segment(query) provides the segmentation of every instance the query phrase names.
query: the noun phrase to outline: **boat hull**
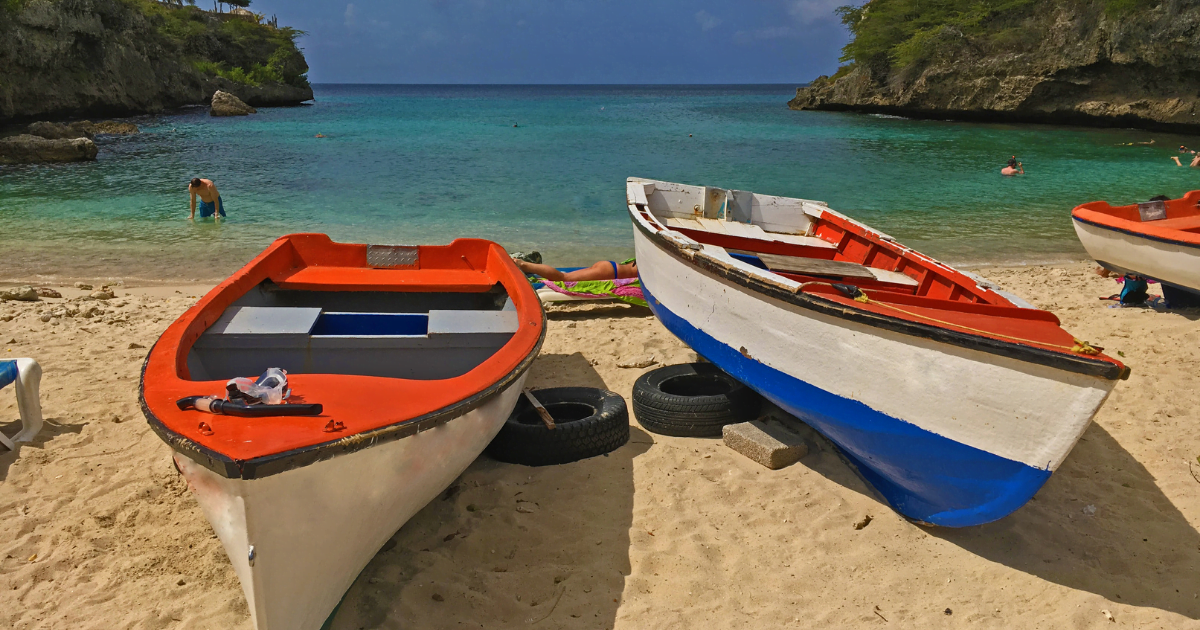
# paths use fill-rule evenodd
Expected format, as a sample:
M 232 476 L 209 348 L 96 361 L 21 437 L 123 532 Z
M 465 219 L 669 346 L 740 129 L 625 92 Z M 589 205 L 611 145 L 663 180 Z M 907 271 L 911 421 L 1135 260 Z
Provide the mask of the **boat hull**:
M 318 630 L 367 563 L 397 530 L 465 470 L 495 436 L 515 406 L 526 377 L 524 373 L 481 405 L 430 429 L 259 479 L 226 478 L 177 452 L 174 459 L 225 548 L 242 585 L 257 630 Z
M 974 526 L 999 519 L 1017 509 L 1032 497 L 1071 450 L 1112 388 L 1113 381 L 896 332 L 828 315 L 768 297 L 700 268 L 674 250 L 668 250 L 635 226 L 634 235 L 642 286 L 652 310 L 668 329 L 706 358 L 835 442 L 888 502 L 908 519 L 949 527 Z
M 1091 257 L 1105 267 L 1115 271 L 1147 277 L 1191 293 L 1200 297 L 1200 246 L 1191 244 L 1150 237 L 1074 218 L 1073 224 L 1079 240 Z

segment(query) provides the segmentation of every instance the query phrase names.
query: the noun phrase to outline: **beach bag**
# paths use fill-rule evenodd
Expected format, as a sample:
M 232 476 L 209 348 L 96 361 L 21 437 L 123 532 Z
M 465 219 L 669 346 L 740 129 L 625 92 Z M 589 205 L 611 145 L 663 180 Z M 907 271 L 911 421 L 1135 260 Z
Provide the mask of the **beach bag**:
M 1125 275 L 1124 280 L 1123 287 L 1119 295 L 1119 300 L 1122 305 L 1140 305 L 1145 303 L 1149 297 L 1147 280 L 1138 276 L 1130 275 Z

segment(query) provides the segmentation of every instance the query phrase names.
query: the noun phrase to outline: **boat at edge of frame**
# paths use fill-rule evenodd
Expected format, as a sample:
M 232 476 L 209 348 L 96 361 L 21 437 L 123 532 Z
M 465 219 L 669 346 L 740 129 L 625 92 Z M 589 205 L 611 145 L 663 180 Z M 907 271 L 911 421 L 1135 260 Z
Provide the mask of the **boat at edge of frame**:
M 250 263 L 207 294 L 167 328 L 147 357 L 140 386 L 141 406 L 152 428 L 175 452 L 173 457 L 225 548 L 242 585 L 257 630 L 318 630 L 363 568 L 400 526 L 445 488 L 483 451 L 512 411 L 545 335 L 544 313 L 534 291 L 500 245 L 477 239 L 461 239 L 445 246 L 397 247 L 334 243 L 323 233 L 282 236 Z M 269 366 L 287 369 L 293 402 L 323 404 L 320 417 L 237 418 L 181 410 L 175 402 L 184 396 L 222 394 L 227 378 L 258 375 Z
M 1164 296 L 1169 304 L 1187 307 L 1200 306 L 1200 191 L 1191 191 L 1180 199 L 1116 206 L 1100 201 L 1080 205 L 1072 210 L 1072 224 L 1082 245 L 1091 257 L 1106 268 L 1124 274 L 1132 274 L 1155 280 L 1162 284 Z

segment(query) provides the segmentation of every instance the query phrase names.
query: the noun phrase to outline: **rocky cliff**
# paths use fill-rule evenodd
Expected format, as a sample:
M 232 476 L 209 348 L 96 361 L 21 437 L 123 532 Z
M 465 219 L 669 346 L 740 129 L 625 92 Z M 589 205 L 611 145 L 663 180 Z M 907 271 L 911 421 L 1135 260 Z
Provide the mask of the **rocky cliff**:
M 861 6 L 838 9 L 853 38 L 844 50 L 846 63 L 834 77 L 821 77 L 799 90 L 789 105 L 792 109 L 842 110 L 970 120 L 1034 122 L 1137 127 L 1200 133 L 1200 0 L 1096 0 L 999 0 L 987 3 L 958 0 L 872 0 Z
M 35 119 L 83 116 L 119 116 L 149 113 L 192 104 L 206 104 L 218 88 L 235 94 L 248 103 L 261 106 L 298 104 L 313 97 L 305 75 L 309 67 L 293 42 L 299 32 L 260 23 L 256 19 L 205 12 L 191 6 L 164 4 L 151 0 L 0 0 L 0 123 Z

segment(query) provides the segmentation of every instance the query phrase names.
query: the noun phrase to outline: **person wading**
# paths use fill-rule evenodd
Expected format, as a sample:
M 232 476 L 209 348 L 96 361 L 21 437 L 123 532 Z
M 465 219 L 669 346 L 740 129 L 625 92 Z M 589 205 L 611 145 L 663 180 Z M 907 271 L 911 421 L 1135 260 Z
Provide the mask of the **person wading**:
M 189 220 L 194 220 L 197 207 L 197 197 L 200 197 L 200 218 L 206 218 L 213 215 L 215 221 L 226 217 L 224 206 L 218 190 L 212 180 L 197 178 L 193 178 L 190 182 L 188 188 L 190 196 L 190 209 Z

